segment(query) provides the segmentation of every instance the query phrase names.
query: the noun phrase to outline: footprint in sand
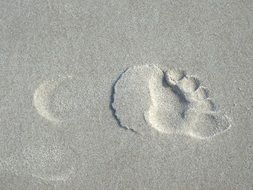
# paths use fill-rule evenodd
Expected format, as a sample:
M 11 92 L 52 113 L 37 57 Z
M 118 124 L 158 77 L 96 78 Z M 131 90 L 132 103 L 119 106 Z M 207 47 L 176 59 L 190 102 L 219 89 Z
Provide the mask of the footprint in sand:
M 34 176 L 32 177 L 40 179 L 43 181 L 60 181 L 64 182 L 72 178 L 78 170 L 79 158 L 78 154 L 69 146 L 65 144 L 63 140 L 52 135 L 46 134 L 41 134 L 40 137 L 36 136 L 33 137 L 29 136 L 29 140 L 22 142 L 20 150 L 8 155 L 3 158 L 0 158 L 0 166 L 2 166 L 1 170 L 9 171 L 22 176 L 23 175 Z
M 40 139 L 36 138 L 33 142 L 23 148 L 22 155 L 24 156 L 19 160 L 23 163 L 22 171 L 27 174 L 29 174 L 44 181 L 66 181 L 70 179 L 76 172 L 78 168 L 77 166 L 79 157 L 70 147 L 66 145 L 62 142 L 55 138 L 44 137 Z
M 40 116 L 49 121 L 53 123 L 58 124 L 64 122 L 74 122 L 82 120 L 83 117 L 88 114 L 89 110 L 87 107 L 89 100 L 87 99 L 88 93 L 91 93 L 91 91 L 87 84 L 87 82 L 77 77 L 69 76 L 59 76 L 52 79 L 43 81 L 37 88 L 34 93 L 33 98 L 33 104 L 37 111 Z
M 213 100 L 209 97 L 209 93 L 207 89 L 200 85 L 200 81 L 196 78 L 188 75 L 183 71 L 172 69 L 164 71 L 154 65 L 144 65 L 129 68 L 119 77 L 114 86 L 112 105 L 113 112 L 115 117 L 121 126 L 125 128 L 130 129 L 140 134 L 147 135 L 154 129 L 163 134 L 178 134 L 190 136 L 195 138 L 204 139 L 212 137 L 225 131 L 230 128 L 230 122 L 227 116 L 219 112 Z

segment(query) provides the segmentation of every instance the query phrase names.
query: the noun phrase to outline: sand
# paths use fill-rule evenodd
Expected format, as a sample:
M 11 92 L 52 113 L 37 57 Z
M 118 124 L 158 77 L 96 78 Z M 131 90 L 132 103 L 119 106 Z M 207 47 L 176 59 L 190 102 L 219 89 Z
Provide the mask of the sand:
M 92 1 L 84 0 L 10 1 L 0 0 L 0 169 L 0 190 L 60 189 L 58 190 L 109 189 L 190 189 L 252 190 L 253 186 L 253 128 L 252 123 L 253 87 L 253 2 L 249 0 L 191 1 L 132 1 L 126 0 Z

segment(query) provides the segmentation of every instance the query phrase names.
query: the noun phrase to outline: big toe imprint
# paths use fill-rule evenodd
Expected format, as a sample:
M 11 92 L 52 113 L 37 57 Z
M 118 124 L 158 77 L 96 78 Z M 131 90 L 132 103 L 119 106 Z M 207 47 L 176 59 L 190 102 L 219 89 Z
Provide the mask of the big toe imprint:
M 112 103 L 114 114 L 120 125 L 125 128 L 130 129 L 136 132 L 147 136 L 153 129 L 163 134 L 178 134 L 187 135 L 195 138 L 204 139 L 212 137 L 225 131 L 230 127 L 230 123 L 228 117 L 218 111 L 214 102 L 209 96 L 209 92 L 205 87 L 201 86 L 200 82 L 197 78 L 187 75 L 186 72 L 174 69 L 171 69 L 164 71 L 154 65 L 143 65 L 129 68 L 119 77 L 114 86 L 114 91 Z

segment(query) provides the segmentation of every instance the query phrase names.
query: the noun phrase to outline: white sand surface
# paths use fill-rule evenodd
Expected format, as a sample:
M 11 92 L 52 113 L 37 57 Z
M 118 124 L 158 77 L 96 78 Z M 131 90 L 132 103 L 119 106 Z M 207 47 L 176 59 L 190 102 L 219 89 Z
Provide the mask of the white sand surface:
M 136 189 L 213 190 L 253 190 L 253 185 L 253 46 L 253 0 L 247 0 L 152 0 L 142 1 L 126 0 L 110 0 L 106 1 L 90 0 L 0 0 L 0 190 L 14 190 L 55 189 L 59 190 L 114 189 Z

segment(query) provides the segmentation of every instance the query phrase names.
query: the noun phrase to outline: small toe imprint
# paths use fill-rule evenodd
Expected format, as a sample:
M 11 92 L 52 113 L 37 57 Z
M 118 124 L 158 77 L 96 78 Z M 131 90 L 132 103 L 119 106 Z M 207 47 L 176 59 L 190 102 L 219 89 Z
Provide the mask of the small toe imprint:
M 185 93 L 191 93 L 195 91 L 199 88 L 200 83 L 198 79 L 194 77 L 185 77 L 180 81 L 179 85 L 178 85 L 181 90 Z
M 202 87 L 199 87 L 196 91 L 196 98 L 199 100 L 207 99 L 209 96 L 209 90 L 207 88 L 200 86 Z

